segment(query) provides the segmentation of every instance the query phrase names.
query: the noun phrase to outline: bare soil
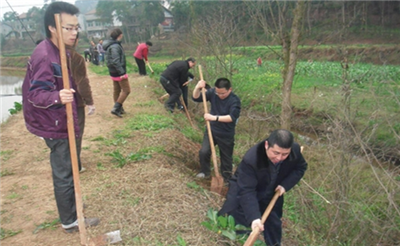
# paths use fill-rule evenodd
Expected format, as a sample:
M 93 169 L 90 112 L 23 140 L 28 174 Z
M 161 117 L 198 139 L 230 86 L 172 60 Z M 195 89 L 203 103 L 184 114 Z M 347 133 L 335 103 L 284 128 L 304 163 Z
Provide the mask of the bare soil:
M 218 209 L 222 205 L 223 197 L 208 191 L 209 181 L 199 183 L 194 177 L 197 167 L 199 145 L 188 140 L 178 130 L 165 130 L 158 132 L 133 131 L 127 143 L 117 146 L 107 145 L 102 141 L 95 141 L 96 138 L 113 139 L 114 134 L 122 129 L 132 116 L 144 112 L 174 117 L 165 111 L 154 90 L 159 84 L 148 77 L 130 76 L 132 92 L 123 106 L 128 113 L 122 120 L 109 113 L 112 107 L 112 84 L 108 76 L 100 76 L 89 74 L 97 112 L 91 116 L 87 116 L 81 157 L 84 167 L 88 170 L 80 174 L 80 181 L 83 199 L 86 206 L 85 217 L 98 217 L 102 220 L 99 226 L 88 229 L 88 237 L 94 237 L 111 231 L 120 230 L 123 241 L 114 245 L 178 245 L 177 236 L 181 237 L 189 245 L 230 245 L 229 241 L 203 227 L 201 222 L 206 220 L 206 211 L 210 208 Z M 59 219 L 54 197 L 49 156 L 49 150 L 42 139 L 33 135 L 26 130 L 22 112 L 9 118 L 7 122 L 1 125 L 1 190 L 1 229 L 20 233 L 2 240 L 1 245 L 19 246 L 48 245 L 80 245 L 80 233 L 66 234 L 61 230 L 59 222 L 55 225 L 40 229 L 45 225 Z M 136 151 L 149 146 L 159 146 L 165 149 L 171 156 L 153 152 L 152 158 L 128 164 L 121 168 L 117 168 L 110 157 L 104 154 L 119 149 L 127 153 Z M 197 189 L 190 188 L 187 184 L 196 181 L 202 186 Z

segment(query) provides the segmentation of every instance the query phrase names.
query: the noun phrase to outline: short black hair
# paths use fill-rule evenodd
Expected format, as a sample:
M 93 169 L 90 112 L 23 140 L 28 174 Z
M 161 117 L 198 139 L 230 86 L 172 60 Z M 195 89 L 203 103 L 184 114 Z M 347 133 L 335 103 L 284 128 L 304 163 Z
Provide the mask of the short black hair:
M 151 46 L 153 45 L 152 42 L 148 41 L 146 41 L 146 45 Z
M 286 149 L 288 149 L 292 147 L 294 140 L 293 134 L 290 131 L 282 129 L 277 129 L 279 130 L 274 130 L 267 139 L 269 147 L 273 147 L 275 144 L 281 148 Z
M 122 30 L 119 28 L 115 28 L 111 31 L 110 36 L 113 40 L 115 40 L 122 34 Z
M 56 1 L 58 2 L 53 2 L 47 6 L 44 16 L 44 24 L 47 38 L 51 38 L 51 33 L 48 27 L 51 26 L 55 28 L 56 28 L 55 17 L 54 19 L 54 14 L 59 14 L 64 13 L 72 15 L 76 15 L 79 13 L 79 9 L 75 6 L 69 3 L 65 2 L 60 2 Z
M 185 60 L 188 62 L 192 62 L 194 63 L 197 61 L 193 58 L 191 57 Z
M 231 87 L 231 83 L 229 79 L 225 78 L 218 78 L 215 83 L 214 86 L 220 89 L 225 88 L 227 90 L 229 90 Z

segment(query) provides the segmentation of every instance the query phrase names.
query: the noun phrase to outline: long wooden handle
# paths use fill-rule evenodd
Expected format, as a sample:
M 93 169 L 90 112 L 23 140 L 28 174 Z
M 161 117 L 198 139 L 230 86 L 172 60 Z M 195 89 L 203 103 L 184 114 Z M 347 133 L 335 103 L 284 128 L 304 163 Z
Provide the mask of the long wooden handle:
M 268 206 L 263 214 L 261 219 L 261 223 L 264 224 L 266 220 L 273 208 L 276 202 L 280 195 L 280 191 L 276 191 L 273 197 Z M 252 246 L 255 242 L 260 232 L 260 228 L 256 227 L 249 236 L 244 245 L 242 246 Z
M 68 136 L 70 151 L 72 166 L 74 186 L 76 203 L 76 208 L 78 220 L 78 225 L 80 233 L 81 245 L 87 245 L 87 240 L 85 224 L 83 212 L 83 206 L 80 186 L 79 171 L 75 134 L 73 114 L 72 103 L 67 103 L 66 106 L 67 122 Z M 60 14 L 56 14 L 54 15 L 58 37 L 58 46 L 60 54 L 60 58 L 62 71 L 63 85 L 64 89 L 70 89 L 69 73 L 68 72 L 66 54 L 65 45 L 63 39 Z
M 191 119 L 190 115 L 188 111 L 182 95 L 180 97 L 180 101 L 182 105 L 184 108 L 185 113 L 192 127 L 194 128 L 194 126 Z
M 206 125 L 208 133 L 209 140 L 211 148 L 212 154 L 212 158 L 214 167 L 215 175 L 216 177 L 220 177 L 220 173 L 219 173 L 215 148 L 212 134 L 210 122 L 207 119 L 206 121 Z M 205 113 L 208 113 L 208 111 L 206 99 L 206 91 L 204 87 L 202 89 L 202 95 L 204 110 Z M 202 68 L 201 65 L 198 65 L 199 69 L 200 79 L 203 80 Z
M 153 69 L 151 67 L 149 62 L 147 61 L 146 63 L 151 71 L 153 73 L 154 73 Z

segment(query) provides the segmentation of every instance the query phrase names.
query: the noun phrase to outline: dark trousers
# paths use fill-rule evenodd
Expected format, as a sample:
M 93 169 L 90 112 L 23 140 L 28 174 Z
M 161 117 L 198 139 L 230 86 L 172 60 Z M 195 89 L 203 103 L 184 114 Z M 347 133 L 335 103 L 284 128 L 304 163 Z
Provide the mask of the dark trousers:
M 85 51 L 84 53 L 85 59 L 86 62 L 90 62 L 91 60 L 91 56 L 90 52 Z
M 282 215 L 282 203 L 277 203 L 267 218 L 266 222 L 264 224 L 264 229 L 263 233 L 265 242 L 267 246 L 281 246 L 282 230 L 282 223 L 281 219 Z M 251 223 L 246 222 L 245 216 L 243 211 L 240 207 L 228 213 L 228 214 L 233 216 L 236 224 L 244 225 L 250 227 Z M 262 216 L 267 206 L 260 205 L 260 210 Z
M 54 190 L 55 198 L 61 222 L 64 225 L 68 225 L 74 223 L 77 219 L 75 197 L 74 185 L 73 180 L 72 165 L 69 144 L 68 139 L 45 139 L 46 144 L 50 149 L 50 161 L 52 169 L 52 173 Z
M 139 59 L 135 57 L 135 60 L 138 66 L 140 76 L 141 75 L 147 75 L 146 70 L 145 62 L 144 59 Z
M 77 154 L 78 158 L 79 169 L 80 171 L 82 167 L 80 155 L 81 154 L 82 142 L 83 135 L 84 131 L 85 123 L 85 116 L 86 118 L 85 111 L 85 107 L 79 107 L 77 108 L 78 118 L 78 122 L 80 130 L 80 137 L 78 138 L 76 138 Z
M 232 166 L 233 158 L 232 158 L 234 146 L 234 136 L 230 137 L 220 137 L 213 133 L 213 140 L 215 145 L 218 145 L 219 149 L 221 164 L 220 172 L 223 177 L 225 182 L 229 182 L 228 181 L 232 174 Z M 201 171 L 207 176 L 211 174 L 210 162 L 211 156 L 211 148 L 207 131 L 205 131 L 201 148 L 199 152 L 200 163 L 201 167 Z
M 181 95 L 182 94 L 181 89 L 173 84 L 167 79 L 163 77 L 160 77 L 160 82 L 165 90 L 169 95 L 169 98 L 165 101 L 164 105 L 166 109 L 172 112 L 173 112 L 176 104 L 180 105 L 179 101 L 180 99 L 179 98 Z
M 186 86 L 182 86 L 180 87 L 182 94 L 183 100 L 185 104 L 186 108 L 188 108 L 188 87 Z M 181 101 L 179 100 L 178 106 L 182 105 L 181 104 Z

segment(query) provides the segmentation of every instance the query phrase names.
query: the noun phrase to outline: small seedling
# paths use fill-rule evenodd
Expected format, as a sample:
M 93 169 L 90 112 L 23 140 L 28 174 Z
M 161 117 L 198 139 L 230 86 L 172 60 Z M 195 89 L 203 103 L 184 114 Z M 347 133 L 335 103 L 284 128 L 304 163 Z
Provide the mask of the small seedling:
M 15 231 L 11 230 L 3 229 L 5 228 L 0 228 L 0 240 L 2 240 L 6 238 L 14 236 L 22 232 L 22 230 Z
M 53 230 L 59 227 L 58 226 L 58 225 L 60 222 L 59 218 L 56 219 L 50 222 L 44 222 L 37 226 L 36 228 L 33 232 L 33 234 L 35 234 L 39 232 L 40 230 L 44 230 L 49 228 Z

